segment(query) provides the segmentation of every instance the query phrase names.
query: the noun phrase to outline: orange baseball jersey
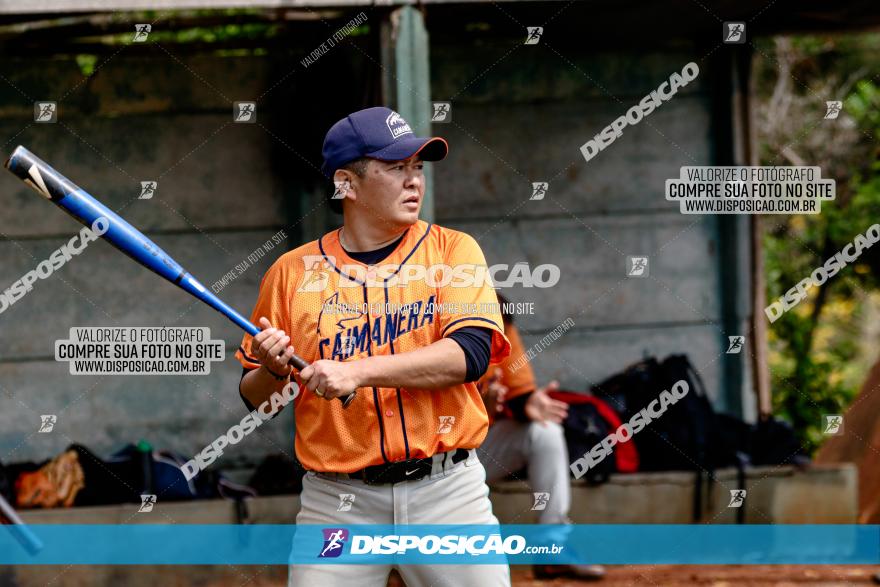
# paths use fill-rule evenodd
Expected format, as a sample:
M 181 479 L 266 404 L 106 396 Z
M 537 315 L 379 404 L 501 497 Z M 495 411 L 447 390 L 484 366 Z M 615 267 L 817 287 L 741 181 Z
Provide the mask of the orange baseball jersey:
M 483 253 L 474 239 L 465 233 L 419 221 L 409 228 L 392 254 L 370 267 L 347 256 L 339 241 L 339 229 L 281 256 L 264 275 L 251 319 L 256 323 L 262 315 L 291 336 L 291 343 L 298 355 L 310 362 L 321 359 L 354 361 L 370 356 L 406 353 L 428 345 L 463 327 L 476 326 L 492 329 L 490 365 L 504 360 L 511 352 Z M 338 401 L 327 401 L 301 387 L 294 404 L 296 425 L 295 446 L 297 457 L 306 469 L 324 472 L 353 472 L 368 466 L 428 456 L 457 448 L 475 448 L 481 444 L 488 430 L 488 417 L 475 381 L 439 390 L 404 388 L 361 388 L 348 410 Z M 245 335 L 236 356 L 246 368 L 259 368 L 259 362 L 250 353 L 251 335 Z
M 535 377 L 531 366 L 527 361 L 515 369 L 511 367 L 526 353 L 518 330 L 514 324 L 508 322 L 505 326 L 505 334 L 510 344 L 510 354 L 497 366 L 490 366 L 478 382 L 478 387 L 482 390 L 488 383 L 496 369 L 502 369 L 501 383 L 509 389 L 504 399 L 509 400 L 536 389 Z

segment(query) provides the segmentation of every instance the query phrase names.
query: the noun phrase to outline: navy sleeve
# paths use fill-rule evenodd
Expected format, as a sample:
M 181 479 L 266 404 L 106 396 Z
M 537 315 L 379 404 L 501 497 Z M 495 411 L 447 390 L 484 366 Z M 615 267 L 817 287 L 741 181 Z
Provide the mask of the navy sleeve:
M 472 382 L 478 380 L 486 371 L 489 365 L 492 330 L 480 327 L 464 327 L 452 333 L 448 337 L 458 343 L 464 352 L 466 360 L 466 375 L 465 382 Z
M 241 381 L 247 373 L 254 369 L 243 368 L 242 375 L 240 380 L 239 389 L 241 399 L 244 403 L 250 413 L 256 409 L 244 395 L 241 391 Z
M 241 381 L 248 372 L 254 370 L 254 369 L 244 367 L 242 373 L 240 381 L 239 388 L 240 397 L 243 402 L 249 411 L 250 412 L 254 412 L 257 408 L 252 405 L 249 400 L 245 397 L 241 391 Z M 273 418 L 277 417 L 283 410 L 283 408 L 277 411 L 272 417 Z

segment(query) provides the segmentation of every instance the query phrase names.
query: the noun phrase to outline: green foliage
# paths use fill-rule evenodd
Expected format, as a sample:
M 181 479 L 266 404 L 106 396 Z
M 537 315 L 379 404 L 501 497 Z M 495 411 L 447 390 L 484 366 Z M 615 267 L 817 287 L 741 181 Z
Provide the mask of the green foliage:
M 238 40 L 260 40 L 272 38 L 280 33 L 282 25 L 269 19 L 261 21 L 262 10 L 257 9 L 228 9 L 224 10 L 146 11 L 120 14 L 119 21 L 127 23 L 154 23 L 150 35 L 151 42 L 175 44 L 180 43 L 219 43 Z M 99 38 L 100 42 L 110 45 L 121 45 L 130 44 L 134 30 L 132 25 L 132 32 L 104 35 Z M 225 18 L 225 22 L 209 26 L 191 26 L 185 27 L 173 26 L 175 20 L 188 19 L 199 19 L 203 17 L 218 22 Z M 250 18 L 251 22 L 243 22 Z
M 120 13 L 114 20 L 131 27 L 131 32 L 108 34 L 87 38 L 87 40 L 108 45 L 131 45 L 135 23 L 152 24 L 152 29 L 149 34 L 149 42 L 173 45 L 200 44 L 218 44 L 215 55 L 227 57 L 268 55 L 267 48 L 258 46 L 261 41 L 267 41 L 290 32 L 289 23 L 277 19 L 271 12 L 264 9 L 243 9 L 207 10 L 148 11 Z M 370 35 L 370 24 L 364 23 L 349 31 L 346 37 L 361 37 Z M 337 30 L 325 21 L 328 36 Z M 236 47 L 236 42 L 242 42 L 243 47 Z M 340 26 L 346 22 L 344 18 L 339 21 Z
M 850 113 L 853 117 L 864 122 L 869 129 L 877 130 L 880 125 L 880 92 L 872 79 L 858 81 L 854 91 L 847 98 L 845 104 L 846 111 Z
M 876 161 L 880 134 L 880 89 L 870 74 L 877 69 L 880 34 L 840 37 L 796 37 L 762 49 L 756 76 L 759 108 L 772 109 L 772 94 L 786 93 L 786 119 L 798 121 L 791 127 L 769 119 L 760 131 L 762 164 L 792 164 L 778 159 L 784 146 L 798 155 L 808 165 L 821 165 L 824 176 L 837 180 L 837 200 L 823 203 L 820 215 L 765 217 L 763 243 L 768 302 L 774 301 L 880 218 L 880 164 Z M 775 413 L 792 422 L 802 442 L 814 450 L 822 441 L 821 427 L 823 414 L 842 414 L 855 395 L 870 366 L 877 358 L 872 345 L 867 349 L 862 341 L 868 306 L 874 303 L 878 279 L 865 254 L 853 264 L 846 267 L 769 327 L 771 383 Z M 845 105 L 838 120 L 821 120 L 826 100 L 841 99 Z M 786 66 L 795 82 L 786 87 L 777 75 Z
M 78 54 L 75 58 L 78 66 L 83 76 L 88 77 L 94 73 L 97 60 L 97 55 L 89 54 Z
M 275 36 L 279 33 L 280 25 L 269 23 L 246 23 L 244 24 L 225 24 L 211 27 L 203 26 L 186 28 L 178 30 L 163 30 L 157 25 L 150 33 L 150 41 L 160 43 L 217 43 L 238 40 L 264 40 Z M 101 39 L 105 44 L 122 45 L 131 43 L 132 33 L 125 33 L 105 36 Z
M 807 342 L 812 323 L 804 311 L 795 310 L 787 313 L 774 323 L 770 332 L 772 383 L 775 413 L 791 422 L 797 432 L 801 442 L 811 450 L 816 448 L 822 441 L 821 427 L 824 414 L 841 414 L 852 400 L 859 380 L 847 380 L 839 375 L 841 368 L 857 356 L 852 337 L 840 345 L 830 345 L 819 352 L 809 349 Z M 822 329 L 832 330 L 842 325 L 822 324 Z

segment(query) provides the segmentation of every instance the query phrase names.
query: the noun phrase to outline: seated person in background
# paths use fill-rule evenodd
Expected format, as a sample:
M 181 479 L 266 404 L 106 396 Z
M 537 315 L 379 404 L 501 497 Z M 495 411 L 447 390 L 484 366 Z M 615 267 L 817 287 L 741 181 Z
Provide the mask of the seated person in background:
M 568 404 L 550 398 L 547 392 L 558 388 L 558 382 L 554 381 L 543 387 L 536 387 L 534 374 L 528 362 L 518 365 L 520 358 L 525 352 L 521 338 L 509 314 L 502 312 L 506 335 L 511 345 L 511 354 L 499 365 L 490 367 L 478 383 L 490 420 L 490 428 L 484 443 L 476 450 L 487 472 L 487 483 L 499 481 L 527 467 L 528 482 L 533 492 L 546 492 L 550 496 L 543 510 L 539 510 L 539 524 L 569 524 L 568 514 L 571 503 L 569 457 L 561 423 L 567 416 Z M 604 568 L 598 565 L 535 565 L 535 578 L 565 577 L 588 580 L 601 579 L 605 573 Z M 503 305 L 507 301 L 499 294 L 499 302 Z

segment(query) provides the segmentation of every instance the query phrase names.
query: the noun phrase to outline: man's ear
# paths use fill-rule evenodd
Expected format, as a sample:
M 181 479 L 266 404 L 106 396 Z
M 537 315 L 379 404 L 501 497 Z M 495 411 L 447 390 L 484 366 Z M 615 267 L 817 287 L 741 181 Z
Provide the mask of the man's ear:
M 343 198 L 347 198 L 356 199 L 355 174 L 347 170 L 339 169 L 335 171 L 333 179 L 335 187 L 337 192 L 343 192 Z
M 351 179 L 352 174 L 347 170 L 337 169 L 334 173 L 333 180 L 334 184 L 338 186 L 343 182 L 349 182 L 349 187 L 351 183 Z

